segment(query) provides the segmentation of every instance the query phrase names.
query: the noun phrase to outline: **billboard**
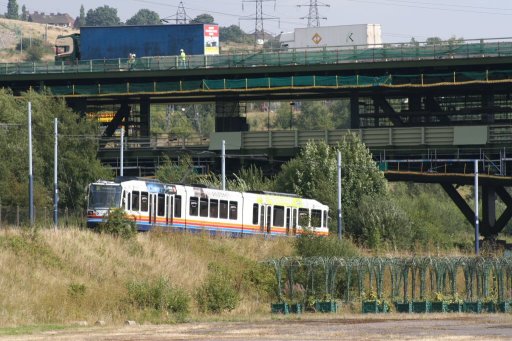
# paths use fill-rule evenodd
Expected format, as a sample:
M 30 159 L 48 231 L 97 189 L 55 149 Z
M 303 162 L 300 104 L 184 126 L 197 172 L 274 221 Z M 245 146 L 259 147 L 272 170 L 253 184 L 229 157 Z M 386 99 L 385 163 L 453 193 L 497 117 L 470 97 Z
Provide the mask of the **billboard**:
M 204 26 L 204 54 L 207 55 L 218 55 L 219 53 L 219 26 L 217 25 L 211 25 L 207 24 L 205 25 Z

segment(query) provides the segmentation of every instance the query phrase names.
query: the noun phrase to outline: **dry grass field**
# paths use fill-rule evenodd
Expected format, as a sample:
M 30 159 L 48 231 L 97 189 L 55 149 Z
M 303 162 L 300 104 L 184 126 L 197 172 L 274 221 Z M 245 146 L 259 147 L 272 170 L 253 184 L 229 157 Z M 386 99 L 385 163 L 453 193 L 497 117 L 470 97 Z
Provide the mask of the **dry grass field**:
M 218 314 L 205 314 L 200 312 L 193 298 L 189 316 L 182 323 L 160 315 L 156 321 L 139 309 L 127 304 L 127 282 L 164 278 L 194 297 L 194 293 L 208 275 L 210 263 L 223 264 L 242 278 L 261 260 L 293 254 L 293 240 L 284 238 L 266 239 L 257 237 L 237 239 L 207 236 L 198 234 L 153 232 L 136 235 L 135 239 L 126 240 L 85 230 L 71 228 L 58 230 L 44 229 L 33 231 L 18 229 L 0 229 L 0 338 L 8 340 L 166 340 L 170 339 L 189 340 L 390 340 L 512 340 L 511 314 L 410 314 L 360 315 L 358 302 L 351 306 L 342 305 L 342 309 L 334 314 L 270 315 L 269 298 L 253 287 L 240 288 L 242 301 L 234 311 Z M 137 325 L 124 326 L 125 320 L 135 320 Z M 95 326 L 97 320 L 105 321 L 105 325 Z
M 29 22 L 0 18 L 0 63 L 8 63 L 24 61 L 24 55 L 17 51 L 15 51 L 16 44 L 19 43 L 21 37 L 31 39 L 40 39 L 53 46 L 58 35 L 65 35 L 77 32 L 79 31 L 76 30 Z M 52 61 L 54 56 L 50 54 L 44 56 L 43 61 Z
M 174 286 L 181 288 L 192 297 L 196 289 L 204 280 L 210 263 L 222 264 L 241 275 L 258 261 L 293 252 L 289 239 L 266 240 L 261 238 L 211 238 L 206 236 L 181 233 L 153 233 L 138 234 L 134 240 L 125 240 L 80 229 L 46 230 L 31 232 L 9 229 L 0 232 L 0 327 L 41 324 L 69 324 L 79 319 L 92 323 L 101 319 L 111 324 L 121 324 L 127 319 L 143 320 L 147 317 L 126 303 L 127 283 L 135 281 L 166 279 Z M 259 300 L 257 292 L 241 289 L 241 304 L 226 317 L 246 317 L 263 312 L 268 312 L 268 298 Z M 200 316 L 191 298 L 191 319 Z M 159 317 L 160 321 L 166 321 L 165 317 Z

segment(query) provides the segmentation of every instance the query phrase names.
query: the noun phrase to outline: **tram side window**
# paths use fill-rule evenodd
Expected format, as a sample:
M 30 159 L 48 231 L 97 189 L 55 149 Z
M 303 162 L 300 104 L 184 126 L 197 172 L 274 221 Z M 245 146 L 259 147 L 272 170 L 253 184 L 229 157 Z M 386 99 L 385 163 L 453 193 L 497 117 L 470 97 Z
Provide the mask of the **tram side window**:
M 319 227 L 323 224 L 321 224 L 322 216 L 322 211 L 320 210 L 315 210 L 315 209 L 311 211 L 311 226 L 314 227 Z
M 309 225 L 309 209 L 299 208 L 298 223 L 299 226 L 304 227 L 308 227 Z
M 132 194 L 132 210 L 134 211 L 138 211 L 139 209 L 139 202 L 140 192 L 138 191 L 134 191 Z
M 158 194 L 157 201 L 157 215 L 160 216 L 165 216 L 165 195 L 163 194 Z
M 327 227 L 327 223 L 328 219 L 327 211 L 324 210 L 323 213 L 323 222 L 322 227 Z
M 176 217 L 180 218 L 181 216 L 181 215 L 182 197 L 177 195 L 175 197 L 174 215 L 174 217 Z
M 257 204 L 253 204 L 253 211 L 252 224 L 254 225 L 258 225 L 259 213 L 259 205 Z
M 210 202 L 210 218 L 218 218 L 218 200 L 211 199 Z
M 220 200 L 219 218 L 226 219 L 228 218 L 228 201 L 224 200 Z
M 193 216 L 198 216 L 198 198 L 196 197 L 191 197 L 190 200 L 190 209 L 189 207 L 190 215 Z
M 201 198 L 200 201 L 200 216 L 203 217 L 208 217 L 208 198 Z
M 233 201 L 230 201 L 229 204 L 229 219 L 233 220 L 237 220 L 237 213 L 238 203 Z
M 127 201 L 126 208 L 127 210 L 131 210 L 132 202 L 131 200 L 132 196 L 131 192 L 128 192 L 127 195 L 127 199 L 126 203 Z
M 146 212 L 148 211 L 148 192 L 141 192 L 141 211 Z
M 274 206 L 273 219 L 273 226 L 283 227 L 284 225 L 284 207 L 282 206 Z

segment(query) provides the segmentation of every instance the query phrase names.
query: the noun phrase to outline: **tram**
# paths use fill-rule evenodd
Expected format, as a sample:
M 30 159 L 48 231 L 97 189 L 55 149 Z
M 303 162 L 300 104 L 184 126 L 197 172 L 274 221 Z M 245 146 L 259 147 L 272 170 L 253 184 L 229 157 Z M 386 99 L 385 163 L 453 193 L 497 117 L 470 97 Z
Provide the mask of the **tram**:
M 88 189 L 87 226 L 93 228 L 102 222 L 112 208 L 122 208 L 130 218 L 134 220 L 139 231 L 148 231 L 156 227 L 164 229 L 184 230 L 194 232 L 204 231 L 213 234 L 226 234 L 234 236 L 249 235 L 299 235 L 307 231 L 320 235 L 328 235 L 328 206 L 317 201 L 289 194 L 269 192 L 247 192 L 227 191 L 203 187 L 198 185 L 165 184 L 158 181 L 145 179 L 120 179 L 115 181 L 99 181 L 89 184 Z

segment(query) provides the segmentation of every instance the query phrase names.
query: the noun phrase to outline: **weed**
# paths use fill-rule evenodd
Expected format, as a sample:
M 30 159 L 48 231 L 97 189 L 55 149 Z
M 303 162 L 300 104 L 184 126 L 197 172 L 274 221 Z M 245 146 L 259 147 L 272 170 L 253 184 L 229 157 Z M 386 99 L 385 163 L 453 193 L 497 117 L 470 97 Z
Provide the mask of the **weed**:
M 106 233 L 118 237 L 125 239 L 130 239 L 134 237 L 136 233 L 136 226 L 134 222 L 127 216 L 123 209 L 115 208 L 110 211 L 105 221 L 99 225 L 99 231 L 102 233 Z
M 179 320 L 183 320 L 189 312 L 189 296 L 184 290 L 172 286 L 167 279 L 161 277 L 155 281 L 149 281 L 145 280 L 139 281 L 132 281 L 127 284 L 128 294 L 128 302 L 137 308 L 144 310 L 148 310 L 150 314 L 166 312 L 176 314 Z
M 84 296 L 86 292 L 86 288 L 85 284 L 77 283 L 70 283 L 68 286 L 68 295 L 73 298 L 80 298 Z
M 218 265 L 211 263 L 209 266 L 209 274 L 205 282 L 198 289 L 196 293 L 196 299 L 199 309 L 203 312 L 220 313 L 224 311 L 230 311 L 236 308 L 240 300 L 239 294 L 235 287 L 233 279 L 227 270 Z

